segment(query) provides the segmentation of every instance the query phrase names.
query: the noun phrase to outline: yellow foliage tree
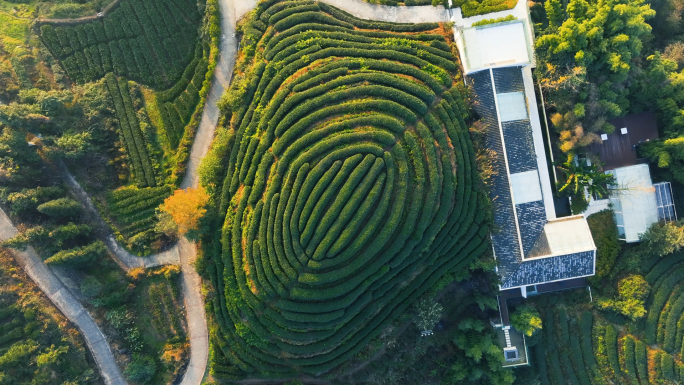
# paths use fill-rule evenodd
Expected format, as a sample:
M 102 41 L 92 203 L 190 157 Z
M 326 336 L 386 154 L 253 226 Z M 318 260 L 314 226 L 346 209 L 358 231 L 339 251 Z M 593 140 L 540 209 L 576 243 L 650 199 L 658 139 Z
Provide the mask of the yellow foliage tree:
M 177 227 L 179 234 L 184 235 L 191 231 L 199 230 L 199 222 L 206 212 L 206 206 L 209 201 L 210 197 L 202 187 L 196 188 L 178 189 L 169 197 L 168 197 L 160 207 L 161 212 L 170 215 Z

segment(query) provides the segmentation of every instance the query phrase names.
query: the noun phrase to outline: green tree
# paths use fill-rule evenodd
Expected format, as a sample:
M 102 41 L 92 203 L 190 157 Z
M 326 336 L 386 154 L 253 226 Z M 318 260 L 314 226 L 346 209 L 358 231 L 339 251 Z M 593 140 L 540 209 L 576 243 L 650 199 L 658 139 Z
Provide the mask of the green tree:
M 599 308 L 614 311 L 627 317 L 635 321 L 641 318 L 646 314 L 646 310 L 644 306 L 645 301 L 650 291 L 650 286 L 646 280 L 640 275 L 633 275 L 621 279 L 618 283 L 618 298 L 614 299 L 600 299 L 597 303 Z
M 586 160 L 580 160 L 576 161 L 571 157 L 563 164 L 554 166 L 565 175 L 566 180 L 558 188 L 558 193 L 570 193 L 576 196 L 586 190 L 590 195 L 594 195 L 600 198 L 609 196 L 609 189 L 616 185 L 615 178 L 612 174 L 607 174 L 601 171 L 596 163 L 588 165 Z
M 684 184 L 684 137 L 675 137 L 677 138 L 667 139 L 663 141 L 653 141 L 645 143 L 640 147 L 642 153 L 652 161 L 656 163 L 659 168 L 667 169 L 671 173 L 673 178 L 679 182 Z
M 35 186 L 35 182 L 41 179 L 41 169 L 42 161 L 34 146 L 29 146 L 27 141 L 26 134 L 19 130 L 8 127 L 3 128 L 1 123 L 0 128 L 3 132 L 0 136 L 0 175 L 19 185 L 28 185 Z
M 88 132 L 67 132 L 55 140 L 55 148 L 50 155 L 65 158 L 72 160 L 76 160 L 81 158 L 94 149 L 93 145 L 91 144 L 92 140 L 92 135 Z
M 546 0 L 544 6 L 547 16 L 549 23 L 549 28 L 557 28 L 562 24 L 564 17 L 561 1 L 557 0 Z
M 642 248 L 649 254 L 655 256 L 665 256 L 681 249 L 684 245 L 684 229 L 681 225 L 681 221 L 677 223 L 669 222 L 653 223 L 641 238 L 644 243 Z
M 432 329 L 440 320 L 444 310 L 442 306 L 434 300 L 424 298 L 419 300 L 416 306 L 417 314 L 415 323 L 421 331 L 427 331 Z
M 152 357 L 147 356 L 136 353 L 126 368 L 124 372 L 128 379 L 142 384 L 147 383 L 153 378 L 157 370 L 156 363 Z
M 44 367 L 53 365 L 58 366 L 62 364 L 64 360 L 64 356 L 69 352 L 69 346 L 65 345 L 57 347 L 55 345 L 51 345 L 49 349 L 48 347 L 45 352 L 37 356 L 36 361 L 38 367 Z
M 61 251 L 53 255 L 45 261 L 46 264 L 65 265 L 75 267 L 87 266 L 92 264 L 106 254 L 106 249 L 105 244 L 98 240 L 88 245 Z
M 470 382 L 497 385 L 511 385 L 516 380 L 512 371 L 502 368 L 503 353 L 497 342 L 493 329 L 484 321 L 474 318 L 465 318 L 459 322 L 458 329 L 453 341 L 459 350 L 454 356 L 455 361 L 447 372 L 448 383 L 459 383 Z
M 72 199 L 65 197 L 49 201 L 38 206 L 37 209 L 40 212 L 51 217 L 62 218 L 72 218 L 77 216 L 81 211 L 81 204 Z
M 649 38 L 652 27 L 645 22 L 656 14 L 643 0 L 600 0 L 593 2 L 582 0 L 570 0 L 567 5 L 565 18 L 558 28 L 554 27 L 559 18 L 556 6 L 548 2 L 547 13 L 550 25 L 537 39 L 535 43 L 538 62 L 537 73 L 551 107 L 555 108 L 557 115 L 552 117 L 552 121 L 561 138 L 563 151 L 569 152 L 596 139 L 595 135 L 584 137 L 601 130 L 609 132 L 614 129 L 606 120 L 625 114 L 629 107 L 629 94 L 627 86 L 633 68 L 633 62 L 640 57 L 644 40 Z
M 517 306 L 515 311 L 510 316 L 511 325 L 517 330 L 528 337 L 532 337 L 537 332 L 542 329 L 542 320 L 539 313 L 535 307 L 527 305 Z

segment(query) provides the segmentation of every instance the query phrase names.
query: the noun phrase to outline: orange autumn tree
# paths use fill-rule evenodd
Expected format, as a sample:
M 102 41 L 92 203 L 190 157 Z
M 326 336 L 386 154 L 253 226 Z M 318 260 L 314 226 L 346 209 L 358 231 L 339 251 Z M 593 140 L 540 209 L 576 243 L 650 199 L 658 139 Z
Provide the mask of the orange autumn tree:
M 202 187 L 197 188 L 177 189 L 170 197 L 166 198 L 164 202 L 159 208 L 162 215 L 165 214 L 170 217 L 177 228 L 178 233 L 183 236 L 190 232 L 199 230 L 200 221 L 206 212 L 206 206 L 209 201 L 210 197 Z

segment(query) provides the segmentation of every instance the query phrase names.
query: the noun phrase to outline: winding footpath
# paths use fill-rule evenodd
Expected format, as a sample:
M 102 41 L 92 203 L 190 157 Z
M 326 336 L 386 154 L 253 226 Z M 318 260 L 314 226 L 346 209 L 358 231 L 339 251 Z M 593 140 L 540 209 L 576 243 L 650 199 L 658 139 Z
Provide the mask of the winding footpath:
M 54 304 L 70 321 L 78 327 L 95 361 L 106 384 L 119 385 L 126 384 L 117 366 L 113 355 L 103 333 L 91 317 L 75 297 L 53 272 L 40 258 L 30 246 L 26 251 L 13 250 L 12 255 L 16 261 Z M 19 233 L 3 210 L 0 210 L 0 240 L 6 240 Z
M 89 197 L 71 174 L 63 167 L 65 180 L 74 194 L 84 205 L 90 218 L 102 228 L 100 236 L 117 263 L 125 270 L 141 267 L 146 268 L 168 264 L 180 264 L 182 272 L 182 286 L 190 346 L 190 361 L 180 385 L 200 385 L 207 369 L 209 350 L 208 330 L 203 297 L 201 293 L 201 279 L 193 267 L 196 256 L 195 245 L 183 238 L 168 251 L 142 258 L 131 254 L 118 244 Z M 237 54 L 238 43 L 235 36 L 235 28 L 237 20 L 256 6 L 256 0 L 219 0 L 222 33 L 217 66 L 188 162 L 186 175 L 181 184 L 180 188 L 197 187 L 199 178 L 197 172 L 201 160 L 206 154 L 211 144 L 219 117 L 217 102 L 230 84 Z M 102 377 L 107 385 L 125 385 L 126 382 L 117 366 L 110 348 L 103 333 L 78 300 L 31 248 L 24 252 L 13 250 L 14 258 L 65 316 L 78 327 L 97 364 Z M 398 7 L 370 4 L 360 0 L 320 0 L 361 18 L 380 21 L 414 23 L 425 22 L 445 22 L 451 19 L 451 13 L 443 7 L 422 6 Z M 18 232 L 5 213 L 0 209 L 0 241 L 10 238 Z

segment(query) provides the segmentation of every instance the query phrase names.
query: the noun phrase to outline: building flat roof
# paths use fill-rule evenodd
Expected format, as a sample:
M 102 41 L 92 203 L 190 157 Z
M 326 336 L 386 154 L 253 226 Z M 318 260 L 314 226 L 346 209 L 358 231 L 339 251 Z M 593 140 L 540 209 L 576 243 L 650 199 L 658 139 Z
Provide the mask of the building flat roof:
M 527 47 L 525 31 L 525 21 L 520 20 L 504 24 L 493 24 L 482 26 L 465 28 L 462 33 L 464 47 L 468 71 L 474 71 L 491 67 L 504 65 L 525 64 L 531 62 L 531 57 Z

